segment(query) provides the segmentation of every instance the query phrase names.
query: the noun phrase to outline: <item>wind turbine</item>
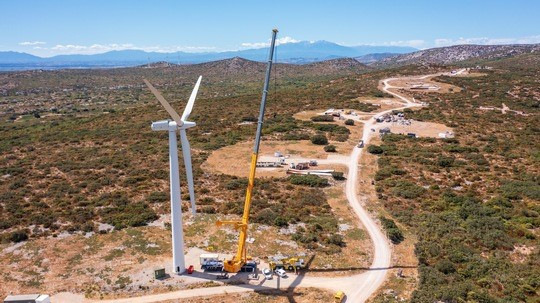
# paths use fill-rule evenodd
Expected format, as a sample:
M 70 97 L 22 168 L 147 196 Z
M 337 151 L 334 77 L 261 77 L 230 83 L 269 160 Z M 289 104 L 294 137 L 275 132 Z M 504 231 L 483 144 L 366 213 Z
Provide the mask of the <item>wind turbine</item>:
M 191 160 L 190 144 L 187 138 L 186 129 L 193 127 L 197 124 L 187 120 L 192 110 L 202 77 L 201 75 L 197 81 L 181 117 L 177 113 L 154 86 L 145 79 L 145 83 L 154 95 L 169 114 L 173 120 L 163 120 L 152 123 L 151 127 L 153 131 L 168 131 L 169 137 L 170 184 L 171 214 L 172 243 L 173 257 L 173 272 L 180 274 L 185 271 L 184 248 L 183 230 L 180 187 L 178 162 L 177 131 L 181 132 L 180 133 L 182 149 L 190 198 L 192 215 L 195 215 L 196 211 L 195 204 L 195 198 Z

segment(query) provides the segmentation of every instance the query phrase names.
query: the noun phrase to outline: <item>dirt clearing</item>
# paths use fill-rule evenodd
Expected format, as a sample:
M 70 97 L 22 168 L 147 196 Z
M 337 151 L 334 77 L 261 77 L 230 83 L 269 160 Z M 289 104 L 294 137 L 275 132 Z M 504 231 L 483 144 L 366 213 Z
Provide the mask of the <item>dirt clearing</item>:
M 411 92 L 428 92 L 445 93 L 460 92 L 461 88 L 450 84 L 434 81 L 432 76 L 424 79 L 414 78 L 402 78 L 388 81 L 388 84 L 393 87 L 402 89 Z
M 429 122 L 424 122 L 412 120 L 408 120 L 411 124 L 403 124 L 395 122 L 387 122 L 378 124 L 382 127 L 389 127 L 392 133 L 401 134 L 405 135 L 409 133 L 414 133 L 418 137 L 426 137 L 439 138 L 439 133 L 453 132 L 453 129 L 444 125 L 444 124 Z

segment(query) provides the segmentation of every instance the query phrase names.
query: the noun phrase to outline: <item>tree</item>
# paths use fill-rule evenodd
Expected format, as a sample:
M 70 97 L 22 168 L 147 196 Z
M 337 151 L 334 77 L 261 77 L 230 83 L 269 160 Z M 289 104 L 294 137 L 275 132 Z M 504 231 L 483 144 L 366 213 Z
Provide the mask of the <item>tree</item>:
M 345 125 L 353 126 L 354 124 L 354 120 L 350 119 L 348 119 L 345 121 Z

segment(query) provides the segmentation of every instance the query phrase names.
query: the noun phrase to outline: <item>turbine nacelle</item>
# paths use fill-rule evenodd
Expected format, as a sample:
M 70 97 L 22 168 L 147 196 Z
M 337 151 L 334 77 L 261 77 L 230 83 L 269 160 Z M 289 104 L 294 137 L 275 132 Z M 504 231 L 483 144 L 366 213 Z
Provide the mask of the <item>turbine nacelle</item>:
M 180 121 L 183 123 L 180 127 L 175 121 L 167 120 L 159 120 L 161 121 L 152 122 L 151 127 L 152 131 L 170 131 L 183 130 L 191 128 L 197 125 L 195 122 L 187 121 Z

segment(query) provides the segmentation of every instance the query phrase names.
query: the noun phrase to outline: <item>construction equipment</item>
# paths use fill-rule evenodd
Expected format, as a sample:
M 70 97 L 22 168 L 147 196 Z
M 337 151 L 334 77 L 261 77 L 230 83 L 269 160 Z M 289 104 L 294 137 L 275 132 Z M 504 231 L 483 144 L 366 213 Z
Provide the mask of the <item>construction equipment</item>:
M 243 215 L 241 221 L 220 221 L 216 222 L 218 226 L 225 224 L 229 224 L 234 226 L 234 228 L 240 231 L 238 242 L 237 254 L 230 260 L 226 260 L 224 263 L 224 269 L 226 272 L 235 273 L 241 271 L 248 262 L 248 258 L 246 250 L 246 244 L 248 225 L 252 194 L 254 184 L 255 174 L 260 142 L 265 109 L 273 58 L 276 37 L 278 30 L 273 28 L 268 61 L 267 66 L 264 85 L 262 95 L 257 128 L 255 142 L 251 160 L 250 170 L 244 206 Z
M 288 271 L 293 271 L 305 268 L 305 263 L 304 259 L 296 257 L 286 257 L 284 258 L 276 258 L 273 260 L 269 262 L 269 265 L 272 270 L 275 270 L 280 268 L 290 270 Z

